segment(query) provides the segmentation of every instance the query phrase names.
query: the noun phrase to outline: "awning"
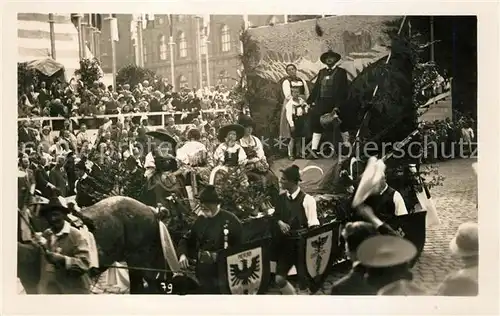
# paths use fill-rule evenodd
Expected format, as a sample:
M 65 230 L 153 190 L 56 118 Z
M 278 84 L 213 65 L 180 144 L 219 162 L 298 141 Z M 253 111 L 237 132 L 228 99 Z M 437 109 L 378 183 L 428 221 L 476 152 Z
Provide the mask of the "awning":
M 30 69 L 35 69 L 39 71 L 43 74 L 49 77 L 50 77 L 56 73 L 61 70 L 64 70 L 64 65 L 60 63 L 59 63 L 51 58 L 45 58 L 43 59 L 35 60 L 27 63 L 27 67 Z
M 17 18 L 18 38 L 18 62 L 46 61 L 50 54 L 51 50 L 50 35 L 50 28 L 48 14 L 34 13 L 19 13 Z M 67 80 L 74 76 L 75 70 L 79 69 L 79 48 L 78 33 L 76 28 L 71 21 L 71 14 L 54 14 L 55 49 L 56 51 L 56 62 L 63 65 L 65 70 L 65 75 Z M 93 58 L 91 51 L 86 46 L 86 57 Z

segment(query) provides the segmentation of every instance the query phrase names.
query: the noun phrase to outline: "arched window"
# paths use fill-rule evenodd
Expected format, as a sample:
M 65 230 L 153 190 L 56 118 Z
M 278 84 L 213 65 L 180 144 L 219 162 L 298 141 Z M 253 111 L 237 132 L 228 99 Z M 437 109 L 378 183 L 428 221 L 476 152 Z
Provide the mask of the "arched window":
M 167 47 L 166 37 L 164 35 L 160 35 L 159 42 L 159 56 L 160 60 L 166 60 L 167 58 L 167 52 L 168 48 Z
M 178 84 L 179 88 L 183 88 L 188 87 L 188 82 L 187 78 L 183 75 L 180 75 L 178 78 Z
M 224 25 L 221 30 L 221 47 L 223 52 L 227 52 L 231 50 L 231 39 L 229 27 L 226 25 Z
M 183 58 L 187 57 L 187 42 L 186 37 L 184 32 L 180 32 L 179 35 L 179 46 L 178 44 L 179 50 L 179 55 L 182 59 Z
M 200 50 L 202 55 L 206 55 L 208 49 L 207 42 L 204 35 L 204 29 L 203 26 L 200 30 Z

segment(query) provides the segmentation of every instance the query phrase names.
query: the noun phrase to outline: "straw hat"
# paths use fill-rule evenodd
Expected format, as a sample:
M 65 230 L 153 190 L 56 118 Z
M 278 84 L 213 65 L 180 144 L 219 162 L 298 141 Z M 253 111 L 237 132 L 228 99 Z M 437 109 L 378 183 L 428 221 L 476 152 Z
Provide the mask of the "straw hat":
M 479 255 L 478 234 L 478 227 L 477 223 L 468 222 L 460 225 L 455 236 L 450 242 L 450 250 L 452 254 L 458 257 L 471 257 Z
M 235 131 L 237 135 L 237 139 L 240 139 L 244 134 L 244 127 L 238 124 L 231 124 L 223 126 L 219 129 L 218 138 L 220 142 L 224 142 L 226 137 L 231 131 Z
M 416 256 L 418 252 L 414 244 L 407 240 L 400 237 L 385 235 L 381 235 L 377 236 L 371 237 L 361 243 L 357 251 L 357 256 L 362 265 L 366 267 L 381 268 L 397 266 L 411 261 Z

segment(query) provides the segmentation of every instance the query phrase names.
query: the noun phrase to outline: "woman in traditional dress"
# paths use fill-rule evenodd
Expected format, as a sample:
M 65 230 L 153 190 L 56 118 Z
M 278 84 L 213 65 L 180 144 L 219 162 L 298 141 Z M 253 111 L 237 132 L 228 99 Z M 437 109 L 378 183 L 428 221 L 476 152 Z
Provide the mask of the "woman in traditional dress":
M 200 142 L 201 134 L 197 128 L 192 128 L 187 133 L 187 137 L 188 141 L 180 148 L 177 150 L 176 157 L 180 167 L 179 169 L 184 176 L 186 188 L 188 194 L 188 198 L 192 201 L 198 190 L 198 179 L 205 183 L 209 182 L 210 173 L 212 164 L 206 146 Z
M 278 179 L 271 170 L 265 155 L 262 143 L 256 136 L 252 135 L 255 124 L 250 116 L 241 116 L 238 123 L 244 127 L 244 136 L 238 141 L 245 152 L 247 157 L 245 168 L 249 181 L 253 181 L 260 182 L 271 198 L 272 202 L 279 195 L 279 188 Z
M 297 87 L 300 93 L 299 95 L 303 100 L 307 100 L 310 94 L 307 82 L 303 79 L 297 76 L 297 69 L 295 65 L 289 64 L 286 68 L 287 76 L 283 79 L 282 84 L 282 94 L 284 98 L 283 100 L 280 117 L 280 137 L 283 139 L 287 139 L 291 138 L 290 129 L 286 117 L 285 105 L 291 98 L 291 87 Z
M 228 167 L 230 176 L 228 180 L 230 182 L 234 180 L 244 186 L 248 186 L 248 180 L 243 168 L 247 162 L 247 156 L 244 149 L 241 146 L 238 141 L 244 134 L 244 127 L 238 124 L 229 124 L 220 128 L 218 135 L 218 139 L 221 143 L 215 151 L 214 156 L 215 165 L 222 165 Z

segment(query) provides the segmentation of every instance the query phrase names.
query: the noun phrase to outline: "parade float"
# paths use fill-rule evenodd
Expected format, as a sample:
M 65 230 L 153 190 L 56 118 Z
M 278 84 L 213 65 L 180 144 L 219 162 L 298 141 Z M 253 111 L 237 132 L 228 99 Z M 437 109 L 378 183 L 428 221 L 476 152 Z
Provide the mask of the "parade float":
M 324 279 L 344 256 L 340 235 L 341 225 L 355 216 L 350 203 L 352 194 L 342 182 L 341 170 L 347 171 L 354 180 L 361 175 L 369 156 L 377 156 L 386 163 L 388 183 L 403 195 L 410 214 L 400 217 L 389 223 L 393 229 L 414 243 L 421 253 L 425 242 L 426 211 L 414 212 L 416 204 L 422 204 L 422 194 L 429 199 L 429 189 L 434 185 L 439 185 L 440 178 L 426 179 L 426 173 L 437 171 L 421 169 L 418 159 L 404 157 L 396 159 L 392 156 L 395 149 L 408 153 L 408 143 L 418 138 L 419 131 L 417 122 L 418 110 L 427 101 L 421 98 L 420 88 L 427 85 L 431 66 L 423 64 L 418 55 L 422 47 L 417 38 L 409 36 L 404 18 L 394 17 L 331 17 L 247 30 L 242 35 L 244 50 L 242 62 L 245 67 L 242 86 L 238 89 L 244 96 L 256 125 L 256 135 L 276 139 L 280 104 L 280 81 L 285 75 L 285 64 L 294 63 L 310 84 L 321 67 L 318 56 L 328 49 L 338 51 L 345 59 L 341 65 L 349 74 L 350 83 L 348 103 L 351 110 L 352 142 L 354 148 L 360 148 L 368 141 L 380 144 L 388 142 L 394 144 L 393 150 L 385 154 L 375 151 L 355 156 L 351 154 L 343 159 L 300 160 L 295 162 L 303 172 L 302 190 L 314 195 L 318 205 L 319 228 L 299 234 L 297 241 L 301 246 L 303 259 L 296 269 L 299 275 L 305 275 L 314 293 L 320 288 Z M 270 251 L 272 211 L 258 207 L 269 202 L 269 196 L 259 187 L 237 187 L 223 177 L 213 181 L 223 200 L 222 206 L 237 215 L 244 224 L 244 244 L 236 249 L 224 249 L 217 258 L 224 285 L 220 293 L 266 293 L 273 270 L 273 255 Z M 167 224 L 175 245 L 197 216 L 193 209 L 184 207 L 187 196 L 172 194 L 170 198 L 164 199 L 166 205 L 150 205 L 158 213 L 157 217 Z M 257 278 L 245 281 L 249 288 L 233 287 L 229 281 L 232 276 L 229 267 L 241 252 L 259 257 L 261 262 Z M 273 172 L 279 176 L 279 170 L 291 163 L 279 158 L 279 146 L 270 145 L 266 153 Z M 100 207 L 119 209 L 118 202 L 125 205 L 125 210 L 135 214 L 127 204 L 129 200 L 110 197 L 90 207 L 94 211 Z M 117 188 L 123 179 L 108 168 L 95 172 L 102 183 L 115 183 Z M 108 224 L 102 222 L 93 232 L 105 241 L 105 233 L 98 231 Z M 96 200 L 114 194 L 110 186 Z M 312 252 L 317 260 L 305 259 Z M 84 215 L 88 212 L 84 208 L 79 212 Z M 343 25 L 349 25 L 353 29 L 346 29 Z

